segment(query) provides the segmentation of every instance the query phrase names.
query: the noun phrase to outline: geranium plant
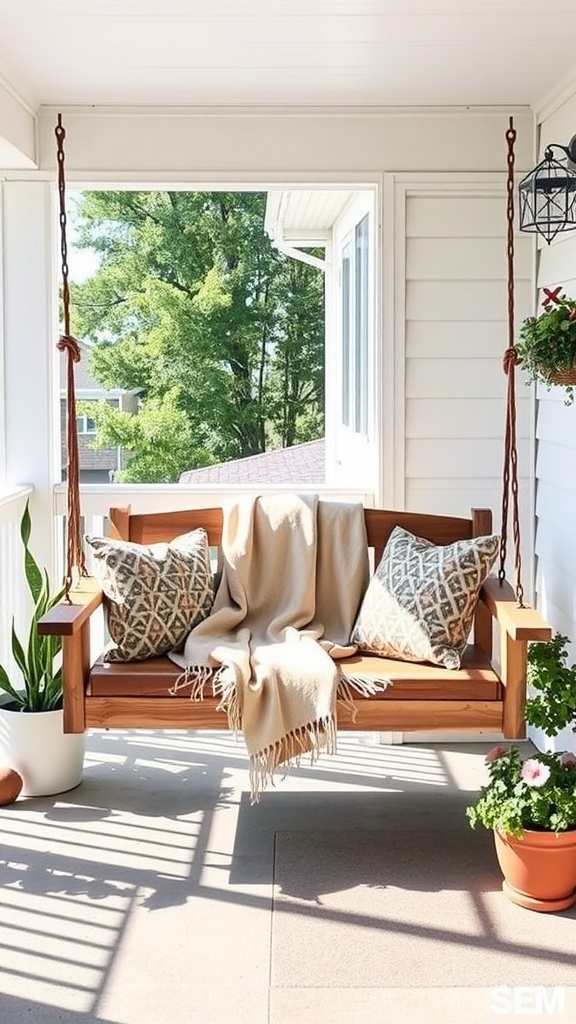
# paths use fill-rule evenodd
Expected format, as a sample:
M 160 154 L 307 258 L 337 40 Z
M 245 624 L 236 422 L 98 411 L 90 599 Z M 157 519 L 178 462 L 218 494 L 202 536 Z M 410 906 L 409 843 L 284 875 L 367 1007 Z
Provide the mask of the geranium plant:
M 555 384 L 560 384 L 566 388 L 566 404 L 571 404 L 574 399 L 574 385 L 576 381 L 576 300 L 561 294 L 559 289 L 546 289 L 543 303 L 544 311 L 538 316 L 527 317 L 521 325 L 518 343 L 516 347 L 521 365 L 528 375 L 527 383 L 541 381 L 548 389 Z M 569 377 L 573 372 L 575 380 Z
M 576 829 L 576 755 L 569 753 L 552 753 L 536 752 L 524 760 L 518 746 L 496 746 L 486 755 L 489 777 L 488 783 L 482 787 L 475 803 L 467 808 L 467 814 L 472 828 L 480 826 L 520 838 L 525 830 L 563 832 Z
M 523 760 L 518 747 L 497 746 L 486 755 L 489 777 L 488 784 L 482 788 L 475 804 L 466 809 L 473 827 L 482 826 L 518 837 L 527 829 L 559 832 L 576 829 L 576 755 L 569 753 L 550 753 L 536 752 Z M 527 680 L 530 690 L 525 709 L 527 723 L 542 728 L 549 737 L 557 735 L 566 726 L 574 723 L 576 712 L 576 665 L 568 666 L 568 636 L 558 633 L 550 641 L 529 643 Z

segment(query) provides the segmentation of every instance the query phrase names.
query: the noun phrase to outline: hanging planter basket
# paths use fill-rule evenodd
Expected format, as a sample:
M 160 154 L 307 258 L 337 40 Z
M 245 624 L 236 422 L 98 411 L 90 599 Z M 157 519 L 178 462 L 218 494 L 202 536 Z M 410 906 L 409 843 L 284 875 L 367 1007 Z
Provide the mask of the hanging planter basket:
M 520 330 L 517 351 L 520 364 L 528 376 L 528 383 L 540 381 L 548 388 L 554 385 L 567 388 L 566 404 L 571 404 L 574 400 L 574 388 L 576 384 L 576 300 L 561 294 L 559 288 L 553 290 L 545 289 L 544 310 L 539 316 L 530 317 L 524 320 Z
M 550 379 L 554 385 L 565 386 L 576 385 L 576 367 L 571 367 L 569 368 L 556 370 L 549 374 Z

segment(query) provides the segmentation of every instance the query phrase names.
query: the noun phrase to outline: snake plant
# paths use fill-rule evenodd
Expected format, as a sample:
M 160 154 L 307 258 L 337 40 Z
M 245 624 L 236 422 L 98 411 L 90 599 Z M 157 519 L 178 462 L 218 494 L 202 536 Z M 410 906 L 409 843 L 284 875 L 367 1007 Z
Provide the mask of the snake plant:
M 64 593 L 64 587 L 51 595 L 47 569 L 40 569 L 30 550 L 31 519 L 27 500 L 20 524 L 20 535 L 24 552 L 24 571 L 33 606 L 27 637 L 23 643 L 18 637 L 13 617 L 11 639 L 12 653 L 22 679 L 21 687 L 11 681 L 5 668 L 0 664 L 0 691 L 4 691 L 10 699 L 8 706 L 15 710 L 31 713 L 58 709 L 62 702 L 62 675 L 60 662 L 61 640 L 58 636 L 39 636 L 37 629 L 38 621 L 53 605 L 60 601 Z

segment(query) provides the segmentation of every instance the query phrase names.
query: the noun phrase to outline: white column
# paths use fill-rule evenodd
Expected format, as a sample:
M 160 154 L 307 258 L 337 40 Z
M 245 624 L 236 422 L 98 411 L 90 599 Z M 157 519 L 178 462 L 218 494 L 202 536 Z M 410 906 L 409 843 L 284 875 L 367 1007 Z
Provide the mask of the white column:
M 53 487 L 60 478 L 60 446 L 58 362 L 62 357 L 56 348 L 58 337 L 57 308 L 57 279 L 54 267 L 56 250 L 53 192 L 50 182 L 42 181 L 5 181 L 2 186 L 3 343 L 4 349 L 4 453 L 5 482 L 8 488 L 26 484 L 34 485 L 34 494 L 31 500 L 32 526 L 32 549 L 40 564 L 51 568 L 54 564 Z

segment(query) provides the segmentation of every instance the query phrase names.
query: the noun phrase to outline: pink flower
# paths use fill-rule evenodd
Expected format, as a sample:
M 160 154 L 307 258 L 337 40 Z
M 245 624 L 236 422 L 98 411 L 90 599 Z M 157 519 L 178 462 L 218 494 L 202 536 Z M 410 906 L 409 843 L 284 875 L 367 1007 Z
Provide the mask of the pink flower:
M 560 762 L 563 767 L 576 767 L 576 754 L 568 752 L 566 752 L 561 755 Z
M 497 760 L 508 753 L 508 748 L 502 745 L 497 745 L 488 752 L 485 757 L 485 763 L 490 764 Z
M 532 758 L 525 761 L 521 770 L 521 777 L 526 784 L 533 787 L 543 787 L 550 777 L 550 768 L 536 759 Z

